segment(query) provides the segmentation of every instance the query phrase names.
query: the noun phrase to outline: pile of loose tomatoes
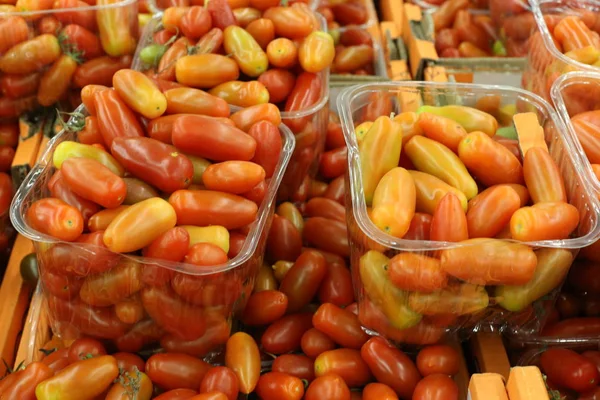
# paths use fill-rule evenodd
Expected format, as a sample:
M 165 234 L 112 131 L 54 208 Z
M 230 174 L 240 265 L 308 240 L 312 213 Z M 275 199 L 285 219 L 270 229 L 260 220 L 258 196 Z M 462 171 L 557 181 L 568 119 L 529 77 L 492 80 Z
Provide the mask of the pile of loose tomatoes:
M 0 86 L 2 93 L 0 100 L 0 117 L 16 117 L 39 106 L 51 106 L 60 101 L 65 101 L 66 109 L 71 110 L 80 104 L 79 91 L 88 84 L 110 85 L 114 73 L 120 69 L 129 67 L 137 45 L 138 27 L 137 2 L 129 0 L 98 0 L 85 2 L 78 0 L 18 0 L 12 3 L 0 6 Z

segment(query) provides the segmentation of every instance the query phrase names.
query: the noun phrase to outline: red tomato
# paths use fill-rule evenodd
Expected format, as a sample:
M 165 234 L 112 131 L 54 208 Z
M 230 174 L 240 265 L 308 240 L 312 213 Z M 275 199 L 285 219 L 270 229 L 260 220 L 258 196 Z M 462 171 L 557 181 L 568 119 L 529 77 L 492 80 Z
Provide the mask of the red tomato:
M 154 258 L 176 262 L 181 262 L 188 252 L 190 240 L 189 233 L 184 228 L 178 227 L 174 227 L 164 233 L 156 239 L 147 247 L 143 249 L 143 253 L 144 257 Z
M 32 228 L 41 232 L 65 241 L 73 241 L 79 237 L 83 231 L 83 218 L 81 214 L 77 209 L 58 199 L 50 198 L 46 198 L 34 202 L 27 211 L 27 220 Z
M 217 366 L 210 369 L 205 375 L 200 384 L 200 392 L 205 393 L 213 391 L 219 391 L 225 394 L 228 400 L 234 400 L 238 399 L 239 387 L 237 375 L 229 367 Z
M 367 8 L 361 3 L 343 3 L 335 4 L 331 9 L 335 17 L 335 20 L 343 26 L 346 25 L 360 25 L 366 23 L 368 19 Z
M 203 182 L 206 188 L 210 190 L 218 191 L 236 194 L 240 194 L 248 192 L 265 179 L 265 170 L 258 164 L 247 161 L 224 161 L 224 162 L 212 164 L 207 167 L 202 175 Z
M 133 59 L 129 54 L 118 58 L 115 58 L 107 56 L 97 57 L 85 62 L 78 67 L 73 77 L 73 84 L 78 88 L 82 88 L 90 84 L 101 85 L 109 87 L 112 87 L 112 79 L 114 74 L 120 69 L 129 68 Z
M 190 39 L 195 40 L 200 38 L 206 34 L 212 27 L 211 14 L 206 8 L 199 6 L 192 6 L 184 13 L 179 22 L 179 27 L 184 36 Z
M 78 294 L 83 283 L 83 280 L 76 278 L 67 276 L 63 274 L 55 273 L 49 269 L 40 274 L 40 276 L 44 289 L 54 296 L 66 300 L 74 299 Z
M 287 296 L 283 292 L 272 290 L 260 291 L 262 292 L 253 293 L 249 299 L 244 312 L 242 320 L 247 325 L 267 325 L 282 317 L 285 313 L 287 308 L 288 300 Z
M 80 360 L 107 354 L 106 350 L 103 344 L 95 339 L 87 338 L 81 338 L 74 341 L 69 348 L 68 357 L 70 362 L 74 363 Z
M 391 346 L 382 337 L 373 337 L 361 348 L 361 355 L 378 382 L 386 384 L 393 388 L 399 397 L 408 399 L 412 398 L 415 388 L 421 377 L 413 361 L 401 351 Z
M 305 241 L 320 249 L 345 257 L 350 257 L 350 252 L 346 224 L 342 222 L 320 217 L 314 217 L 308 219 L 305 224 L 303 232 L 303 237 Z
M 362 400 L 397 400 L 398 397 L 392 388 L 384 384 L 380 383 L 370 383 L 363 389 L 362 396 Z
M 127 187 L 123 179 L 116 175 L 108 168 L 99 162 L 95 160 L 87 158 L 74 158 L 65 159 L 62 165 L 61 170 L 65 181 L 71 190 L 78 195 L 88 200 L 93 201 L 107 208 L 114 208 L 120 205 L 123 201 L 127 193 Z
M 286 260 L 287 261 L 293 261 L 297 259 L 301 252 L 302 244 L 302 239 L 299 232 L 290 221 L 278 215 L 274 215 L 271 227 L 267 239 L 267 251 L 270 259 L 274 261 Z
M 181 117 L 176 120 L 173 126 L 172 136 L 173 144 L 179 149 L 189 154 L 207 158 L 216 161 L 238 160 L 247 161 L 251 160 L 254 156 L 257 144 L 255 139 L 238 128 L 223 123 L 213 118 L 199 115 L 187 115 Z
M 156 397 L 155 400 L 186 400 L 191 398 L 198 394 L 196 391 L 191 389 L 176 389 L 164 393 Z
M 2 91 L 2 94 L 10 98 L 16 99 L 32 95 L 36 93 L 40 83 L 41 76 L 38 74 L 32 73 L 34 74 L 22 75 L 7 74 L 0 77 L 0 87 Z
M 416 385 L 412 399 L 415 400 L 458 400 L 459 398 L 458 387 L 454 381 L 449 376 L 441 374 L 434 374 L 425 377 Z
M 259 76 L 258 81 L 266 87 L 269 93 L 271 102 L 276 104 L 285 101 L 291 93 L 295 86 L 296 78 L 293 73 L 285 69 L 272 68 Z
M 146 374 L 149 376 L 153 383 L 164 389 L 169 390 L 184 388 L 198 388 L 199 383 L 211 368 L 209 364 L 197 358 L 185 354 L 169 353 L 162 353 L 151 356 L 146 363 Z
M 185 257 L 184 262 L 190 264 L 201 266 L 211 266 L 224 264 L 228 262 L 228 257 L 224 250 L 212 243 L 198 243 L 191 246 Z
M 271 369 L 274 372 L 279 372 L 291 375 L 303 380 L 312 381 L 314 378 L 314 361 L 304 355 L 290 354 L 285 354 L 276 358 L 273 362 Z
M 300 255 L 293 266 L 285 276 L 280 286 L 280 291 L 288 296 L 288 313 L 297 312 L 305 306 L 309 304 L 316 294 L 321 283 L 326 273 L 327 269 L 325 258 L 320 254 L 314 251 L 307 251 Z
M 179 225 L 187 225 L 202 226 L 219 225 L 229 229 L 238 229 L 250 224 L 256 219 L 258 208 L 255 203 L 242 197 L 233 194 L 204 190 L 180 190 L 173 193 L 169 198 L 169 202 L 173 207 L 177 214 L 177 221 Z
M 94 94 L 94 105 L 99 126 L 99 131 L 104 139 L 104 143 L 110 148 L 114 139 L 118 137 L 144 137 L 144 132 L 135 114 L 120 98 L 115 90 L 102 90 Z
M 300 379 L 291 375 L 280 372 L 268 372 L 260 377 L 256 390 L 257 395 L 264 400 L 301 400 L 304 394 L 304 384 Z
M 317 103 L 321 96 L 321 92 L 323 83 L 320 76 L 312 73 L 304 72 L 297 77 L 294 87 L 287 99 L 284 110 L 287 112 L 291 112 L 307 110 L 308 108 Z M 311 117 L 298 118 L 286 119 L 282 122 L 285 124 L 295 133 L 301 132 L 309 121 Z
M 19 16 L 10 16 L 10 14 L 3 17 L 0 21 L 0 54 L 2 54 L 14 46 L 25 41 L 29 38 L 30 31 L 27 23 L 23 17 Z M 53 32 L 40 32 L 43 33 L 55 33 Z
M 341 346 L 347 348 L 360 349 L 367 341 L 369 337 L 362 329 L 361 325 L 356 315 L 333 304 L 326 303 L 321 305 L 313 317 L 313 323 L 314 327 L 328 336 Z
M 78 0 L 55 0 L 53 8 L 56 9 L 61 9 L 61 12 L 58 12 L 54 14 L 58 20 L 64 24 L 78 24 L 91 31 L 97 31 L 96 13 L 92 8 L 91 10 L 88 3 Z M 62 11 L 65 9 L 71 9 L 68 11 Z M 80 11 L 76 11 L 79 7 Z
M 361 357 L 360 351 L 352 349 L 341 348 L 322 353 L 315 359 L 315 376 L 320 377 L 332 373 L 340 376 L 349 387 L 362 387 L 371 381 L 372 377 L 369 368 L 365 362 Z
M 305 400 L 351 400 L 351 394 L 349 388 L 340 376 L 334 373 L 319 377 L 310 384 L 306 392 Z
M 70 46 L 74 52 L 81 53 L 81 56 L 86 60 L 90 60 L 102 56 L 104 53 L 98 36 L 92 32 L 79 25 L 71 24 L 64 27 L 61 33 L 64 37 L 64 45 Z
M 302 335 L 301 342 L 301 348 L 304 353 L 309 357 L 314 359 L 315 358 L 322 353 L 326 351 L 332 350 L 336 348 L 336 343 L 328 336 L 324 333 L 315 328 L 311 328 Z
M 345 197 L 345 189 L 344 176 L 340 176 L 329 183 L 328 187 L 326 191 L 323 195 L 323 197 L 328 198 L 334 200 L 343 205 Z
M 340 307 L 344 307 L 354 302 L 354 292 L 352 284 L 352 279 L 350 271 L 345 265 L 336 263 L 328 263 L 326 274 L 321 283 L 318 293 L 318 297 L 321 303 L 332 303 Z
M 119 352 L 111 355 L 117 360 L 117 364 L 120 369 L 126 372 L 134 372 L 136 367 L 137 371 L 144 372 L 145 370 L 145 363 L 142 358 L 135 354 L 130 353 Z
M 251 161 L 263 167 L 265 172 L 265 177 L 268 178 L 272 177 L 276 170 L 277 164 L 279 163 L 282 146 L 281 136 L 278 127 L 269 121 L 259 121 L 251 126 L 248 132 L 249 135 L 254 138 L 257 144 L 254 156 Z
M 593 389 L 598 383 L 600 375 L 595 364 L 588 359 L 571 350 L 562 348 L 551 348 L 542 353 L 540 359 L 541 369 L 553 382 L 561 387 L 574 390 L 580 393 L 584 393 Z
M 285 316 L 272 324 L 266 329 L 261 338 L 261 344 L 263 349 L 269 353 L 278 354 L 284 354 L 299 349 L 302 335 L 312 327 L 312 313 L 300 313 Z
M 209 1 L 206 7 L 211 17 L 213 27 L 219 28 L 223 30 L 227 27 L 233 25 L 237 25 L 236 19 L 227 1 L 228 0 L 216 0 L 214 1 Z
M 426 376 L 434 374 L 456 375 L 459 371 L 459 355 L 455 349 L 447 345 L 434 345 L 422 349 L 419 353 L 416 361 L 417 367 L 422 376 Z

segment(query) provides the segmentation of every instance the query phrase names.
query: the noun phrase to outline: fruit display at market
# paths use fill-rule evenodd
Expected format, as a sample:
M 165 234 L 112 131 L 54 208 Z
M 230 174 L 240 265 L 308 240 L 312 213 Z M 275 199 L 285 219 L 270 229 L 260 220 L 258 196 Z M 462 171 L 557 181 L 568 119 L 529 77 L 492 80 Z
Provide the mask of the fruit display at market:
M 142 356 L 128 352 L 109 352 L 102 342 L 91 338 L 82 338 L 69 342 L 53 339 L 42 347 L 45 357 L 13 372 L 0 381 L 0 396 L 25 400 L 75 399 L 202 400 L 234 400 L 252 394 L 263 400 L 351 400 L 358 396 L 365 400 L 409 399 L 427 400 L 439 395 L 448 400 L 458 400 L 458 388 L 451 376 L 458 372 L 460 359 L 457 351 L 451 346 L 441 345 L 426 347 L 413 357 L 391 346 L 382 338 L 357 337 L 352 348 L 339 344 L 357 333 L 321 321 L 331 306 L 344 316 L 344 321 L 358 323 L 355 315 L 330 304 L 323 304 L 312 316 L 308 313 L 285 316 L 272 323 L 262 323 L 267 326 L 260 347 L 265 348 L 265 336 L 279 334 L 280 344 L 297 350 L 293 353 L 267 355 L 258 348 L 261 341 L 246 333 L 236 333 L 226 340 L 223 362 L 212 364 L 190 355 L 168 352 Z M 285 295 L 276 289 L 255 293 L 252 298 L 259 302 L 278 297 L 285 300 Z M 277 318 L 274 307 L 261 313 L 268 319 Z M 278 303 L 280 316 L 285 313 L 285 302 Z M 261 363 L 267 356 L 272 358 L 261 372 Z
M 313 174 L 316 168 L 315 162 L 322 150 L 326 126 L 328 83 L 328 69 L 334 59 L 334 44 L 330 35 L 321 31 L 321 20 L 304 3 L 296 3 L 288 7 L 263 5 L 255 18 L 237 20 L 231 8 L 225 0 L 213 0 L 206 8 L 198 6 L 189 9 L 178 7 L 168 8 L 161 17 L 150 22 L 139 55 L 139 69 L 145 70 L 164 90 L 173 89 L 182 103 L 197 93 L 196 102 L 202 103 L 205 95 L 216 96 L 230 104 L 242 107 L 269 103 L 276 104 L 282 112 L 282 120 L 296 136 L 296 149 L 279 194 L 280 199 L 285 200 L 293 194 L 306 176 Z
M 529 43 L 528 65 L 522 76 L 522 87 L 535 93 L 547 100 L 551 100 L 550 91 L 553 84 L 558 77 L 570 71 L 595 71 L 600 64 L 600 23 L 597 17 L 597 13 L 592 11 L 592 5 L 587 9 L 583 3 L 579 8 L 571 7 L 566 10 L 559 10 L 553 13 L 549 11 L 544 13 L 544 18 L 537 21 L 538 29 L 530 38 Z M 545 10 L 541 7 L 537 12 L 541 14 Z
M 414 112 L 395 112 L 385 84 L 379 84 L 378 101 L 368 86 L 342 94 L 342 101 L 346 101 L 344 134 L 353 147 L 348 150 L 351 169 L 347 199 L 352 205 L 353 217 L 348 219 L 352 256 L 354 282 L 359 284 L 359 311 L 372 310 L 360 322 L 398 342 L 405 342 L 407 336 L 434 327 L 470 326 L 498 311 L 502 323 L 509 323 L 511 313 L 523 313 L 536 303 L 555 296 L 573 261 L 574 252 L 555 243 L 588 235 L 590 224 L 581 222 L 594 217 L 585 208 L 595 201 L 590 190 L 585 194 L 567 182 L 577 179 L 577 158 L 565 160 L 569 143 L 554 136 L 551 124 L 532 113 L 517 113 L 511 116 L 516 128 L 501 124 L 500 95 L 469 94 L 475 108 L 459 105 L 435 106 L 423 105 Z M 441 93 L 444 89 L 433 87 L 424 90 Z
M 164 347 L 181 349 L 200 338 L 207 349 L 228 330 L 231 316 L 243 308 L 262 259 L 274 197 L 293 148 L 292 134 L 280 123 L 279 109 L 272 105 L 259 105 L 231 113 L 225 101 L 209 94 L 212 116 L 201 108 L 181 110 L 181 105 L 162 92 L 150 78 L 135 70 L 121 70 L 114 75 L 113 88 L 87 86 L 82 92 L 88 116 L 70 124 L 53 146 L 50 161 L 30 192 L 21 223 L 33 235 L 43 235 L 37 251 L 41 280 L 55 331 L 64 337 L 82 334 L 112 341 L 122 351 L 137 351 L 150 342 L 163 341 Z M 136 112 L 149 119 L 145 127 L 138 122 Z
M 485 14 L 475 14 L 470 11 L 468 0 L 448 0 L 432 13 L 435 31 L 435 48 L 440 57 L 448 58 L 463 57 L 467 58 L 476 57 L 505 56 L 521 56 L 525 54 L 522 49 L 512 48 L 505 48 L 497 33 L 490 16 Z
M 137 45 L 138 31 L 137 0 L 101 0 L 84 2 L 78 0 L 38 1 L 19 0 L 14 2 L 4 2 L 0 9 L 0 118 L 16 117 L 39 106 L 53 106 L 58 102 L 65 102 L 65 111 L 71 111 L 80 104 L 79 91 L 88 84 L 110 85 L 114 73 L 120 69 L 129 67 Z

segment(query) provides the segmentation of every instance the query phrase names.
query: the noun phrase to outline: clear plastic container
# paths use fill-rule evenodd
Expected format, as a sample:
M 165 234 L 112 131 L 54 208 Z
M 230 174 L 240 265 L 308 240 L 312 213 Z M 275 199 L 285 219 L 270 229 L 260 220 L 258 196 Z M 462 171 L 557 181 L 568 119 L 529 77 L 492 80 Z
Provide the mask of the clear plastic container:
M 535 20 L 527 0 L 489 0 L 489 9 L 490 15 L 499 34 L 501 40 L 509 57 L 522 57 L 527 55 L 527 41 L 530 36 L 535 30 Z
M 11 205 L 11 219 L 17 231 L 34 242 L 44 294 L 48 306 L 50 323 L 53 333 L 64 339 L 87 336 L 113 341 L 121 351 L 136 351 L 159 342 L 164 349 L 201 356 L 228 338 L 232 320 L 243 308 L 253 288 L 255 276 L 263 260 L 267 236 L 274 210 L 276 194 L 295 145 L 293 135 L 285 125 L 279 125 L 283 146 L 280 158 L 254 222 L 248 228 L 247 237 L 239 253 L 225 264 L 200 268 L 189 264 L 169 262 L 132 255 L 115 253 L 96 245 L 61 241 L 32 229 L 25 217 L 30 206 L 35 201 L 49 196 L 47 185 L 54 172 L 52 160 L 54 151 L 61 142 L 78 138 L 75 132 L 64 130 L 51 140 L 41 161 L 31 171 L 19 189 Z M 134 324 L 125 323 L 118 316 L 116 305 L 125 301 L 144 308 L 144 319 Z M 74 116 L 68 124 L 77 124 L 79 116 Z M 76 111 L 85 112 L 82 106 Z
M 424 318 L 425 326 L 419 323 L 420 317 L 408 308 L 406 300 L 407 292 L 393 293 L 394 286 L 386 278 L 377 286 L 377 275 L 369 275 L 376 299 L 369 300 L 361 273 L 361 260 L 365 266 L 365 273 L 372 273 L 378 269 L 373 266 L 386 260 L 381 253 L 390 258 L 400 253 L 407 254 L 435 256 L 450 249 L 467 255 L 479 250 L 485 258 L 490 245 L 507 245 L 500 253 L 505 254 L 518 248 L 526 252 L 545 250 L 565 257 L 565 268 L 569 266 L 579 249 L 594 242 L 600 236 L 600 225 L 598 219 L 598 202 L 588 184 L 590 171 L 583 166 L 575 153 L 572 139 L 551 107 L 538 97 L 519 88 L 463 84 L 446 84 L 423 82 L 391 82 L 378 84 L 367 84 L 348 88 L 339 96 L 338 107 L 348 149 L 348 166 L 346 199 L 348 228 L 351 245 L 351 263 L 360 312 L 367 305 L 379 305 L 378 317 L 378 326 L 366 326 L 387 336 L 392 336 L 388 332 L 395 333 L 393 339 L 402 341 L 402 328 L 391 329 L 392 317 L 403 327 L 415 327 L 411 331 L 434 326 L 439 327 L 437 318 Z M 569 201 L 580 212 L 580 223 L 572 238 L 524 243 L 526 247 L 513 240 L 488 239 L 478 243 L 455 243 L 398 239 L 378 229 L 368 215 L 365 201 L 359 154 L 354 127 L 363 122 L 363 110 L 377 98 L 381 107 L 381 101 L 390 101 L 385 110 L 398 114 L 404 111 L 415 111 L 421 105 L 448 105 L 459 104 L 473 107 L 477 100 L 488 95 L 497 95 L 501 100 L 501 106 L 514 105 L 519 109 L 522 104 L 527 104 L 536 115 L 545 132 L 545 138 L 551 155 L 563 176 Z M 519 328 L 519 332 L 536 333 L 542 327 L 548 313 L 544 311 L 553 306 L 560 284 L 548 294 L 533 302 L 525 302 L 520 306 L 511 306 L 515 311 L 511 312 L 499 306 L 502 298 L 495 295 L 493 286 L 482 286 L 473 284 L 468 287 L 460 286 L 460 293 L 448 296 L 454 301 L 477 300 L 479 313 L 457 312 L 464 315 L 449 319 L 442 325 L 452 329 L 464 328 L 467 332 L 490 327 L 510 331 Z M 391 293 L 384 301 L 378 297 L 380 293 Z M 453 253 L 442 253 L 449 262 Z M 511 264 L 506 267 L 512 270 L 518 266 Z M 429 314 L 438 318 L 437 311 Z M 468 298 L 465 293 L 477 295 Z M 368 253 L 372 258 L 362 258 Z M 468 289 L 473 292 L 461 291 Z
M 584 342 L 574 339 L 563 339 L 562 341 L 550 342 L 545 341 L 541 342 L 536 340 L 518 343 L 508 342 L 509 349 L 515 350 L 519 349 L 518 351 L 514 351 L 511 357 L 512 365 L 521 366 L 540 366 L 540 356 L 549 348 L 563 348 L 572 350 L 578 353 L 582 353 L 586 351 L 596 351 L 600 350 L 600 342 L 596 341 L 595 343 L 589 342 Z
M 278 192 L 277 199 L 283 201 L 290 199 L 305 179 L 314 177 L 318 170 L 318 162 L 324 147 L 328 121 L 329 101 L 329 69 L 320 72 L 321 90 L 318 101 L 311 106 L 303 110 L 291 112 L 281 112 L 282 121 L 296 135 L 296 147 L 289 164 Z M 153 34 L 162 28 L 162 13 L 155 15 L 147 26 L 141 39 L 131 68 L 141 71 L 146 71 L 149 67 L 140 60 L 140 53 L 145 47 L 154 43 Z M 323 29 L 325 29 L 325 21 L 320 17 Z
M 539 95 L 547 101 L 551 101 L 550 92 L 553 83 L 562 74 L 572 71 L 600 71 L 597 67 L 585 64 L 568 57 L 560 51 L 554 39 L 553 28 L 565 16 L 585 17 L 587 21 L 590 16 L 594 19 L 600 10 L 600 2 L 593 0 L 570 1 L 566 0 L 542 0 L 538 2 L 531 0 L 531 6 L 535 19 L 537 29 L 532 35 L 529 42 L 528 64 L 523 76 L 522 87 Z M 592 30 L 600 31 L 600 24 L 596 23 Z M 549 28 L 548 22 L 552 24 Z
M 80 103 L 79 92 L 82 87 L 88 84 L 112 85 L 112 74 L 119 69 L 130 67 L 138 38 L 138 0 L 102 0 L 98 5 L 68 9 L 60 8 L 45 10 L 20 12 L 14 6 L 4 5 L 0 11 L 0 35 L 3 39 L 0 45 L 0 117 L 14 117 L 41 106 L 53 106 L 58 103 L 61 109 L 72 112 Z M 63 2 L 56 2 L 55 7 L 60 7 Z

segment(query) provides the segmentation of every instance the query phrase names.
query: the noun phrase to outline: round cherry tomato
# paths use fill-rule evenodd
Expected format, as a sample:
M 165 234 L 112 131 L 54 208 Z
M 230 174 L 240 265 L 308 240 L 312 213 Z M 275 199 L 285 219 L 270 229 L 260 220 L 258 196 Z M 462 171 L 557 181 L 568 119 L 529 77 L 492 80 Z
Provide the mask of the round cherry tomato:
M 120 370 L 127 372 L 134 372 L 136 368 L 140 372 L 145 372 L 145 363 L 142 358 L 135 354 L 130 353 L 119 352 L 111 355 L 117 360 L 117 364 Z
M 71 363 L 74 363 L 80 360 L 107 354 L 106 350 L 103 344 L 95 339 L 87 338 L 81 338 L 74 341 L 69 348 L 68 358 Z
M 441 374 L 434 374 L 425 377 L 416 385 L 412 399 L 415 400 L 458 400 L 458 387 L 454 381 L 449 376 Z
M 33 203 L 27 211 L 27 219 L 32 228 L 41 232 L 65 241 L 73 241 L 79 237 L 83 231 L 84 220 L 81 214 L 77 209 L 58 199 L 52 198 L 44 198 Z
M 268 372 L 260 377 L 256 389 L 256 393 L 261 399 L 268 400 L 300 400 L 304 394 L 304 384 L 299 378 L 282 372 Z
M 351 400 L 351 394 L 348 387 L 342 378 L 338 375 L 332 373 L 317 378 L 310 384 L 306 392 L 305 400 Z
M 144 257 L 153 258 L 178 262 L 182 261 L 189 249 L 190 237 L 189 233 L 183 228 L 179 227 L 175 227 L 168 230 L 156 239 L 148 246 L 143 251 Z
M 227 253 L 222 249 L 216 245 L 211 243 L 197 243 L 190 247 L 184 259 L 185 263 L 201 266 L 213 266 L 227 263 L 228 259 Z
M 362 396 L 362 400 L 397 400 L 398 397 L 392 388 L 384 384 L 380 383 L 370 383 L 363 389 Z
M 324 333 L 315 328 L 311 328 L 302 335 L 301 342 L 301 348 L 304 353 L 309 357 L 315 359 L 322 353 L 336 348 L 336 343 L 328 336 Z
M 426 376 L 434 374 L 456 375 L 459 371 L 459 356 L 455 349 L 446 345 L 434 345 L 422 349 L 419 353 L 416 361 L 417 367 L 422 376 Z
M 215 391 L 223 392 L 227 397 L 228 400 L 234 400 L 238 399 L 239 387 L 237 375 L 229 367 L 218 366 L 210 369 L 205 375 L 200 384 L 200 392 L 205 393 Z
M 269 93 L 271 103 L 280 103 L 286 100 L 291 93 L 295 85 L 296 79 L 295 75 L 291 72 L 285 69 L 272 68 L 259 76 L 258 81 L 266 87 Z

